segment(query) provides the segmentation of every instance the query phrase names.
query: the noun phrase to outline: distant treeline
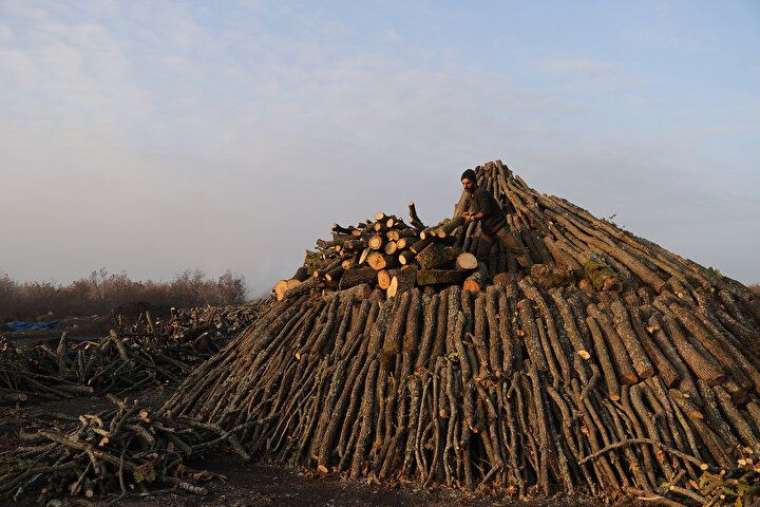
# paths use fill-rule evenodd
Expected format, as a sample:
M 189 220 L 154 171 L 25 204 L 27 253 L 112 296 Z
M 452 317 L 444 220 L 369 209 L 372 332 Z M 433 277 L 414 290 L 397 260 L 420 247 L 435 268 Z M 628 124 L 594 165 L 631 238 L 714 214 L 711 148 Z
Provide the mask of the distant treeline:
M 149 307 L 161 312 L 167 312 L 172 307 L 184 307 L 210 304 L 214 305 L 237 304 L 245 301 L 247 292 L 245 279 L 228 272 L 216 279 L 209 279 L 203 272 L 187 270 L 168 282 L 132 281 L 126 273 L 112 274 L 103 269 L 92 272 L 89 277 L 77 280 L 67 286 L 46 282 L 19 282 L 0 272 L 0 322 L 11 320 L 41 320 L 58 319 L 70 316 L 106 315 L 116 311 L 138 307 Z

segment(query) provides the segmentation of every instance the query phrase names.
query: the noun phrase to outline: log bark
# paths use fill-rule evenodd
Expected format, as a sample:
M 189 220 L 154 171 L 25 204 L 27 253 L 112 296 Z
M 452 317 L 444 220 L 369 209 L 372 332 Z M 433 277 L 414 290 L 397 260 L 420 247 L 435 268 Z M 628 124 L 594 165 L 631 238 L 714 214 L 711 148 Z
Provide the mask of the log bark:
M 459 253 L 458 249 L 451 247 L 447 247 L 438 243 L 432 243 L 416 254 L 416 261 L 422 269 L 434 269 L 448 266 L 455 261 Z
M 422 269 L 417 272 L 417 283 L 419 286 L 436 285 L 449 285 L 462 283 L 467 276 L 466 272 L 454 270 L 430 269 Z
M 355 267 L 348 270 L 344 273 L 339 283 L 339 289 L 347 289 L 357 285 L 373 283 L 377 277 L 377 271 L 368 266 L 366 267 Z

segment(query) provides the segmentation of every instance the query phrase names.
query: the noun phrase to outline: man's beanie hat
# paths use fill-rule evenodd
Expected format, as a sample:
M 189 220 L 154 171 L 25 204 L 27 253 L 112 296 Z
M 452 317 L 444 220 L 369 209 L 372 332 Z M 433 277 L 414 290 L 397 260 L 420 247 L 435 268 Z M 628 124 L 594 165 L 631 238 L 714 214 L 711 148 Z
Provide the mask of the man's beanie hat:
M 460 180 L 468 179 L 474 183 L 477 183 L 476 175 L 475 171 L 471 169 L 468 169 L 462 173 Z

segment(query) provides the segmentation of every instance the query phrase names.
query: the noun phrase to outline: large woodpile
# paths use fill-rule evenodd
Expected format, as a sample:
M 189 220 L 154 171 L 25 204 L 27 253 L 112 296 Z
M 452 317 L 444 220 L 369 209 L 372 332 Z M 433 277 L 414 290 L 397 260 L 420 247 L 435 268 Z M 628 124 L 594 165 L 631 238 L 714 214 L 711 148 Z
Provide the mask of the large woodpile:
M 115 505 L 125 496 L 139 492 L 146 494 L 166 487 L 179 489 L 197 495 L 206 495 L 209 491 L 201 484 L 222 477 L 207 471 L 190 468 L 187 464 L 195 457 L 211 451 L 231 450 L 244 460 L 250 459 L 231 431 L 226 431 L 216 426 L 182 418 L 168 420 L 137 404 L 108 395 L 115 408 L 96 414 L 82 414 L 78 419 L 64 414 L 49 414 L 43 424 L 20 433 L 21 446 L 0 456 L 0 499 L 16 502 L 21 496 L 39 489 L 38 505 L 96 505 L 90 498 L 101 500 L 97 505 Z
M 755 464 L 760 456 L 760 301 L 744 286 L 619 228 L 562 199 L 536 192 L 498 161 L 477 168 L 478 180 L 502 202 L 515 205 L 507 221 L 529 250 L 534 266 L 524 272 L 495 245 L 487 263 L 488 284 L 463 291 L 461 278 L 432 285 L 400 282 L 394 298 L 342 289 L 340 283 L 356 266 L 352 264 L 333 280 L 334 261 L 326 251 L 305 281 L 292 288 L 248 329 L 215 356 L 195 370 L 162 410 L 168 417 L 188 416 L 229 430 L 247 424 L 236 436 L 252 454 L 279 462 L 355 478 L 494 491 L 521 496 L 584 493 L 607 498 L 626 495 L 649 501 L 695 504 L 751 498 L 759 487 Z M 453 246 L 466 253 L 479 238 L 477 225 L 447 229 Z M 325 250 L 357 240 L 352 260 L 369 246 L 368 223 L 354 240 L 341 237 Z M 335 232 L 353 236 L 355 228 Z

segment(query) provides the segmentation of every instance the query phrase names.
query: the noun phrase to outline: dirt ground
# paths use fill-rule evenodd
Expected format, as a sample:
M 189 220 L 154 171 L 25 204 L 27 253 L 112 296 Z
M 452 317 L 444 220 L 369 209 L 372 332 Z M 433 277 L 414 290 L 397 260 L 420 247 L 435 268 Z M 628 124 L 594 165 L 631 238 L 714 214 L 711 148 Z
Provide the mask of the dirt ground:
M 332 506 L 340 507 L 374 505 L 381 506 L 409 506 L 442 507 L 512 505 L 597 505 L 589 500 L 576 498 L 556 498 L 527 503 L 504 497 L 466 495 L 462 492 L 442 489 L 421 490 L 411 487 L 386 487 L 355 481 L 347 481 L 337 477 L 322 477 L 310 476 L 298 471 L 260 464 L 245 463 L 233 455 L 213 454 L 201 461 L 189 465 L 225 476 L 227 480 L 205 484 L 211 493 L 204 497 L 170 491 L 144 496 L 134 495 L 126 497 L 114 505 L 126 507 L 194 507 Z M 78 398 L 66 400 L 24 404 L 19 407 L 0 407 L 0 452 L 12 450 L 19 444 L 17 434 L 19 429 L 32 426 L 48 414 L 55 413 L 77 416 L 83 413 L 93 413 L 109 408 L 111 403 L 101 398 Z M 146 391 L 130 396 L 155 409 L 171 393 L 167 387 Z M 22 497 L 16 505 L 23 507 L 36 505 L 34 493 Z

